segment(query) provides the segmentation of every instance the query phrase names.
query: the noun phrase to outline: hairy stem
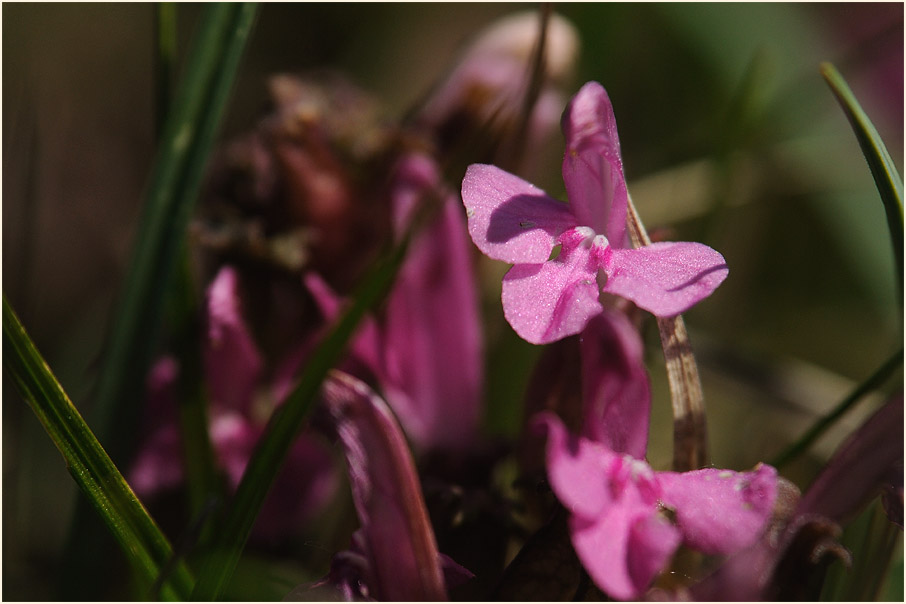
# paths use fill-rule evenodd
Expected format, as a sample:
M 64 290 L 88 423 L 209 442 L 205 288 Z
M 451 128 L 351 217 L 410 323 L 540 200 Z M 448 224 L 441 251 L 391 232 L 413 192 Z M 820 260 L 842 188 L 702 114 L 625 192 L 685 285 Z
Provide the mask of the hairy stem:
M 673 470 L 678 471 L 687 471 L 701 468 L 708 464 L 708 450 L 705 403 L 697 366 L 682 315 L 668 318 L 657 317 L 659 331 L 664 353 L 671 396 L 674 420 L 674 441 Z M 634 247 L 642 247 L 651 243 L 631 198 L 629 198 L 627 220 L 631 240 Z

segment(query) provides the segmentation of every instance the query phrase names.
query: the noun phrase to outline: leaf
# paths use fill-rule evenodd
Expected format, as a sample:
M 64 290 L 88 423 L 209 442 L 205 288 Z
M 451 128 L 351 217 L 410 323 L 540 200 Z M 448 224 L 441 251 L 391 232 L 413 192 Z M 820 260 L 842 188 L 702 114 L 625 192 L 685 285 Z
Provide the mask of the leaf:
M 62 455 L 73 478 L 109 528 L 136 570 L 146 581 L 146 587 L 154 585 L 163 569 L 172 558 L 172 547 L 145 509 L 70 400 L 29 337 L 4 295 L 3 300 L 3 362 L 12 377 L 17 389 L 32 409 Z M 185 599 L 192 586 L 193 579 L 184 564 L 178 563 L 161 587 L 161 596 L 170 599 Z
M 868 164 L 884 205 L 897 269 L 898 290 L 902 305 L 903 277 L 904 268 L 903 257 L 903 182 L 887 149 L 876 129 L 860 105 L 844 79 L 832 64 L 826 62 L 821 64 L 820 70 L 842 108 L 851 125 Z
M 183 243 L 187 224 L 200 189 L 205 167 L 257 9 L 255 4 L 207 4 L 204 10 L 186 62 L 183 79 L 172 101 L 153 168 L 129 268 L 115 311 L 105 350 L 90 421 L 113 459 L 123 461 L 133 445 L 138 405 L 144 394 L 145 373 L 154 349 L 168 291 L 163 285 L 169 283 Z M 62 572 L 65 596 L 92 600 L 96 577 L 87 576 L 104 559 L 94 524 L 84 504 L 78 504 L 74 515 Z
M 362 318 L 386 296 L 405 257 L 410 235 L 404 239 L 381 258 L 357 291 L 352 304 L 340 318 L 304 368 L 297 386 L 271 418 L 266 430 L 251 457 L 222 524 L 217 529 L 218 538 L 213 544 L 213 551 L 202 566 L 197 585 L 192 594 L 192 600 L 217 600 L 224 595 L 265 497 L 274 481 L 291 446 L 321 389 L 321 385 L 329 370 L 336 364 Z

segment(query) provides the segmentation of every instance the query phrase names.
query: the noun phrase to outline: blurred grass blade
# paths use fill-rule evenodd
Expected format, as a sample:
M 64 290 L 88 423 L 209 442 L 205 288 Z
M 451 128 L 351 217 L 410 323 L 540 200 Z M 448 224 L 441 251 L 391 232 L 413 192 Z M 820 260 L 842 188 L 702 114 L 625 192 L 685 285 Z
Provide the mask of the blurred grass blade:
M 199 193 L 205 167 L 257 10 L 255 4 L 207 4 L 204 9 L 183 70 L 184 75 L 172 101 L 149 182 L 130 266 L 122 289 L 105 349 L 90 419 L 97 435 L 106 445 L 110 457 L 122 463 L 134 445 L 139 403 L 143 399 L 146 370 L 154 349 L 173 268 L 178 259 L 188 220 Z M 94 522 L 84 505 L 77 505 L 62 572 L 63 598 L 94 599 L 97 579 L 89 574 L 103 566 L 104 556 Z
M 222 524 L 212 551 L 202 567 L 192 596 L 193 600 L 215 600 L 223 598 L 262 504 L 287 455 L 290 448 L 317 396 L 328 372 L 337 362 L 362 318 L 382 301 L 389 291 L 405 256 L 409 240 L 409 235 L 384 255 L 357 291 L 351 305 L 340 318 L 304 368 L 299 383 L 280 408 L 274 413 L 261 440 L 252 455 Z
M 166 125 L 159 154 L 154 167 L 132 259 L 111 336 L 106 350 L 95 403 L 98 434 L 106 437 L 116 406 L 126 406 L 141 399 L 147 362 L 151 355 L 167 290 L 160 285 L 168 283 L 183 240 L 187 222 L 199 192 L 205 166 L 255 13 L 255 6 L 246 4 L 206 5 L 198 36 L 189 57 L 184 78 Z M 126 430 L 118 430 L 118 439 L 129 441 L 134 437 Z
M 172 549 L 167 539 L 155 524 L 74 406 L 37 350 L 4 295 L 3 300 L 3 362 L 20 393 L 32 409 L 62 455 L 72 476 L 111 531 L 137 572 L 149 586 L 154 584 L 163 568 L 171 557 Z M 168 599 L 185 599 L 194 583 L 187 568 L 179 564 L 161 587 L 161 595 Z
M 903 181 L 886 147 L 876 129 L 860 105 L 844 79 L 831 63 L 822 63 L 820 68 L 821 72 L 844 111 L 853 129 L 870 169 L 884 205 L 897 269 L 898 290 L 902 304 L 904 261 L 903 232 Z
M 866 395 L 879 387 L 902 365 L 904 352 L 902 348 L 893 355 L 872 375 L 856 388 L 829 413 L 820 419 L 796 442 L 791 445 L 770 463 L 774 466 L 779 468 L 784 466 L 804 452 L 856 403 Z

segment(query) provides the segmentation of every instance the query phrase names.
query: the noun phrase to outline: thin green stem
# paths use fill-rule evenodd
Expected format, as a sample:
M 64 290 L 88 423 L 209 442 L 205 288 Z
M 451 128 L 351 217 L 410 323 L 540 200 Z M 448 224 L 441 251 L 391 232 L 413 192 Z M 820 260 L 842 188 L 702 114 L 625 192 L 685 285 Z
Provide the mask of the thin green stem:
M 389 291 L 405 256 L 409 240 L 408 236 L 379 261 L 359 289 L 351 305 L 341 317 L 305 367 L 298 384 L 281 407 L 274 413 L 260 442 L 251 457 L 223 523 L 218 529 L 219 538 L 201 570 L 198 582 L 192 594 L 192 600 L 216 600 L 223 597 L 265 497 L 278 473 L 318 394 L 328 371 L 336 364 L 362 318 L 382 301 Z
M 797 441 L 776 457 L 771 463 L 774 467 L 781 468 L 803 453 L 839 419 L 867 394 L 883 384 L 903 362 L 903 349 L 901 349 L 884 362 L 870 377 L 857 387 L 846 397 L 827 415 L 821 418 Z
M 110 456 L 121 463 L 128 459 L 135 441 L 139 403 L 145 397 L 144 384 L 148 365 L 157 343 L 168 284 L 184 240 L 187 223 L 199 193 L 206 163 L 236 75 L 240 58 L 251 30 L 257 7 L 253 4 L 210 4 L 205 7 L 188 55 L 183 77 L 170 106 L 151 176 L 129 269 L 118 301 L 97 384 L 91 418 L 96 433 L 106 443 Z M 96 527 L 84 505 L 77 505 L 70 535 L 62 576 L 66 598 L 91 599 L 98 596 L 89 591 L 96 581 L 90 575 L 102 566 L 105 556 Z
M 4 296 L 3 301 L 3 361 L 19 392 L 32 409 L 53 442 L 61 453 L 74 480 L 110 530 L 136 571 L 148 585 L 154 584 L 172 554 L 171 546 L 96 438 L 47 365 Z M 168 599 L 184 599 L 190 592 L 193 580 L 187 568 L 180 563 L 173 570 L 168 580 L 161 586 L 161 595 Z
M 881 137 L 842 76 L 831 63 L 822 63 L 819 70 L 830 87 L 851 125 L 867 162 L 884 205 L 894 257 L 899 299 L 901 306 L 903 301 L 904 256 L 903 181 Z

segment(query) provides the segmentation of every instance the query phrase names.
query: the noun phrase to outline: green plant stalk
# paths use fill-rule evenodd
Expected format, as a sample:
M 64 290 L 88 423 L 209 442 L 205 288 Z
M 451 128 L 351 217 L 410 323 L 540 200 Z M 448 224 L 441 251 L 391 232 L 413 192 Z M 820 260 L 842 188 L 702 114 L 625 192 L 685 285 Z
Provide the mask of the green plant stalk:
M 902 348 L 878 368 L 873 374 L 857 387 L 846 397 L 828 414 L 818 420 L 804 435 L 775 458 L 771 463 L 774 467 L 781 468 L 803 453 L 828 429 L 862 398 L 871 391 L 881 386 L 893 373 L 902 364 L 904 352 Z
M 136 571 L 150 585 L 156 580 L 161 569 L 171 557 L 172 547 L 149 515 L 72 403 L 29 337 L 4 295 L 3 300 L 3 361 L 19 392 L 29 405 L 61 453 L 74 480 L 111 531 Z M 167 582 L 162 586 L 161 595 L 168 599 L 184 599 L 192 589 L 193 579 L 185 565 L 178 565 Z
M 227 98 L 255 13 L 254 5 L 227 5 L 213 4 L 206 7 L 201 29 L 186 69 L 186 76 L 174 102 L 163 137 L 161 150 L 152 174 L 150 187 L 132 260 L 105 357 L 96 400 L 98 433 L 105 436 L 110 430 L 116 406 L 127 406 L 126 401 L 140 400 L 143 395 L 145 373 L 160 323 L 166 290 L 160 285 L 167 283 L 184 237 L 188 220 L 200 189 L 204 168 Z M 117 430 L 120 440 L 130 441 L 133 435 Z
M 206 4 L 188 58 L 181 84 L 171 104 L 153 169 L 131 260 L 106 346 L 90 419 L 99 438 L 106 443 L 109 455 L 122 463 L 133 447 L 139 401 L 143 400 L 146 370 L 155 346 L 162 317 L 167 284 L 184 239 L 187 223 L 199 191 L 206 161 L 256 13 L 254 4 Z M 62 577 L 65 598 L 91 599 L 97 596 L 89 592 L 100 578 L 91 576 L 91 572 L 105 556 L 97 529 L 86 506 L 77 502 L 67 548 Z
M 842 76 L 832 64 L 825 62 L 820 65 L 821 74 L 827 82 L 851 125 L 867 162 L 884 205 L 897 272 L 899 303 L 903 303 L 904 252 L 903 239 L 904 222 L 903 215 L 903 181 L 881 137 Z
M 411 234 L 381 259 L 354 296 L 352 305 L 344 312 L 304 369 L 298 384 L 281 407 L 274 413 L 259 444 L 252 455 L 223 522 L 217 532 L 220 537 L 214 544 L 214 549 L 202 566 L 192 599 L 213 601 L 222 598 L 231 579 L 263 501 L 280 470 L 288 452 L 319 392 L 328 371 L 338 362 L 357 326 L 368 311 L 376 307 L 388 293 L 403 261 Z

